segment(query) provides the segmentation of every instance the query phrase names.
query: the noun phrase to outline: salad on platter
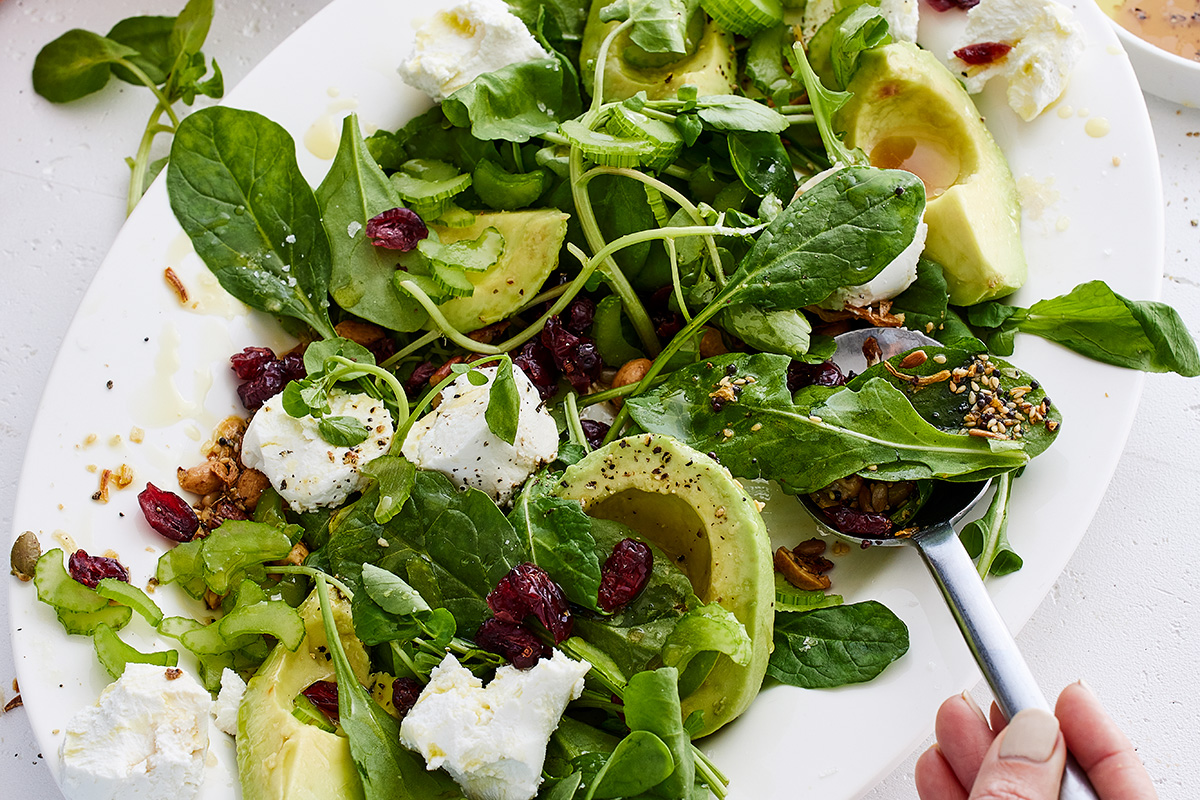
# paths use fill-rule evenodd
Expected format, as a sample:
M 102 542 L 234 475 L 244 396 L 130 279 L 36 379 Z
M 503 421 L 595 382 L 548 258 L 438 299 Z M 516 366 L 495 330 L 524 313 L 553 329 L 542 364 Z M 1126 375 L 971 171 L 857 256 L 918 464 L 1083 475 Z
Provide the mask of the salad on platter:
M 877 600 L 847 603 L 836 592 L 838 548 L 817 537 L 772 550 L 758 494 L 811 495 L 832 527 L 862 536 L 899 537 L 939 481 L 996 480 L 987 514 L 963 533 L 983 578 L 1022 567 L 1006 536 L 1007 505 L 1028 462 L 1052 445 L 1064 420 L 1040 379 L 1009 360 L 1016 332 L 1035 334 L 1110 365 L 1198 375 L 1200 358 L 1178 315 L 1163 304 L 1125 299 L 1098 280 L 1022 309 L 999 301 L 1025 282 L 1018 193 L 1008 165 L 947 59 L 914 44 L 916 3 L 785 8 L 768 0 L 467 1 L 428 19 L 399 71 L 438 104 L 396 129 L 364 133 L 351 114 L 326 177 L 313 188 L 299 171 L 293 137 L 261 114 L 220 106 L 196 111 L 178 123 L 165 176 L 172 211 L 206 266 L 230 295 L 277 320 L 297 344 L 286 351 L 253 346 L 229 355 L 244 413 L 222 422 L 194 463 L 145 484 L 137 497 L 147 524 L 175 544 L 159 558 L 154 585 L 189 596 L 194 615 L 167 616 L 116 558 L 19 539 L 13 561 L 69 633 L 93 638 L 98 661 L 115 682 L 65 729 L 62 786 L 72 796 L 118 796 L 134 784 L 151 793 L 196 794 L 204 773 L 210 691 L 218 727 L 234 737 L 243 797 L 725 797 L 728 780 L 697 742 L 739 718 L 766 682 L 819 690 L 873 680 L 906 654 L 910 633 L 898 616 Z M 1055 100 L 1068 77 L 1080 35 L 1061 6 L 1037 0 L 987 0 L 971 9 L 955 67 L 971 81 L 1002 75 L 1014 110 L 1030 119 Z M 888 358 L 865 346 L 868 369 L 855 376 L 830 361 L 838 332 L 903 325 L 939 342 Z M 135 612 L 174 648 L 142 653 L 120 637 Z M 114 750 L 100 728 L 124 718 L 155 756 Z M 1012 5 L 1007 33 L 987 13 Z M 1024 64 L 1052 78 L 1023 86 Z

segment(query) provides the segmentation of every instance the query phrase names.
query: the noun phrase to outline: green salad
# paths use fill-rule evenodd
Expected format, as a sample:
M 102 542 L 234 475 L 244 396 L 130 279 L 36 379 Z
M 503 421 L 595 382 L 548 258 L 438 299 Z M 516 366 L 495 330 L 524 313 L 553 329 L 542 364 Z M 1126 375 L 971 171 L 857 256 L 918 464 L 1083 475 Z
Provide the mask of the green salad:
M 35 587 L 70 633 L 93 637 L 100 662 L 115 680 L 131 662 L 175 667 L 180 650 L 139 653 L 118 635 L 135 613 L 194 657 L 201 683 L 213 693 L 248 681 L 235 715 L 239 772 L 244 798 L 696 798 L 727 793 L 722 770 L 692 743 L 738 718 L 767 680 L 816 690 L 872 680 L 908 651 L 908 629 L 879 602 L 843 603 L 821 539 L 772 550 L 758 503 L 741 481 L 771 481 L 777 493 L 812 496 L 833 527 L 862 536 L 899 537 L 938 481 L 996 480 L 991 507 L 962 534 L 983 578 L 1022 567 L 1006 538 L 1007 505 L 1024 465 L 1052 444 L 1063 420 L 1040 380 L 1009 360 L 1017 332 L 1039 335 L 1099 361 L 1136 369 L 1200 375 L 1200 355 L 1175 311 L 1159 303 L 1127 300 L 1097 281 L 1023 309 L 1001 301 L 1025 280 L 1017 192 L 1006 163 L 958 79 L 924 49 L 896 38 L 876 4 L 849 2 L 818 17 L 771 0 L 474 0 L 435 16 L 400 71 L 439 102 L 398 129 L 365 134 L 351 114 L 325 179 L 312 188 L 297 168 L 295 141 L 280 125 L 254 112 L 211 106 L 177 123 L 165 175 L 172 209 L 206 265 L 231 295 L 276 319 L 300 344 L 287 354 L 252 346 L 230 358 L 247 418 L 225 421 L 198 466 L 179 470 L 180 493 L 149 484 L 138 499 L 152 528 L 177 543 L 159 559 L 156 581 L 208 605 L 207 617 L 166 616 L 115 560 L 51 550 L 30 564 Z M 910 327 L 937 343 L 887 358 L 863 348 L 870 367 L 855 376 L 831 363 L 836 333 L 867 327 Z M 463 76 L 478 53 L 458 52 L 457 73 L 435 49 L 443 39 L 473 41 L 502 29 L 501 63 Z M 130 38 L 109 53 L 146 67 Z M 63 77 L 45 64 L 41 87 Z

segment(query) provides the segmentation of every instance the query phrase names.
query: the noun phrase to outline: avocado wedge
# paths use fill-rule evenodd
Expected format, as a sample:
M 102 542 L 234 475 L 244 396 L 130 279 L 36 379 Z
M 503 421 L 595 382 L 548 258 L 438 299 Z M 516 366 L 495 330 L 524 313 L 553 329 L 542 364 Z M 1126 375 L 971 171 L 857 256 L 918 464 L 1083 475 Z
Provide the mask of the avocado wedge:
M 944 267 L 951 303 L 969 305 L 1010 294 L 1026 281 L 1027 267 L 1020 235 L 1021 211 L 1016 186 L 1007 162 L 962 84 L 930 52 L 900 41 L 864 52 L 847 89 L 854 95 L 835 117 L 835 129 L 846 132 L 846 144 L 866 151 L 874 166 L 907 169 L 918 174 L 926 184 L 927 202 L 924 220 L 928 226 L 924 255 Z
M 346 738 L 300 721 L 292 713 L 294 697 L 316 681 L 335 679 L 334 665 L 326 653 L 327 641 L 317 598 L 312 594 L 299 609 L 307 631 L 302 645 L 293 653 L 279 643 L 249 682 L 238 713 L 237 757 L 243 800 L 360 800 L 365 794 Z M 360 641 L 355 637 L 349 604 L 343 600 L 334 600 L 333 611 L 338 631 L 355 674 L 364 682 L 368 675 L 368 657 Z
M 621 439 L 593 452 L 566 470 L 557 492 L 563 497 L 579 500 L 588 515 L 624 523 L 664 552 L 688 575 L 697 596 L 706 603 L 717 602 L 739 619 L 750 637 L 753 652 L 746 664 L 740 665 L 721 654 L 706 680 L 681 701 L 684 719 L 693 711 L 702 710 L 704 725 L 699 735 L 711 733 L 737 717 L 757 695 L 765 673 L 772 640 L 774 616 L 774 578 L 768 534 L 755 502 L 718 462 L 670 437 L 646 433 Z

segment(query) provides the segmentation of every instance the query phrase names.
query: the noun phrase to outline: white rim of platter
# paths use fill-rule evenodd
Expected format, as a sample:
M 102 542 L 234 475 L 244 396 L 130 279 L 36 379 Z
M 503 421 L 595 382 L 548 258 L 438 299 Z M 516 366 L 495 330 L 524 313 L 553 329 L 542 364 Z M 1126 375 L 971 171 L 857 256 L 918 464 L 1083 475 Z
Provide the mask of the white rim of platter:
M 124 226 L 82 303 L 53 367 L 30 438 L 15 509 L 13 533 L 35 530 L 44 547 L 118 553 L 136 584 L 146 585 L 167 543 L 146 525 L 135 495 L 147 481 L 173 488 L 176 468 L 200 462 L 202 445 L 218 421 L 241 411 L 227 357 L 247 345 L 288 347 L 276 324 L 226 296 L 196 256 L 173 216 L 160 178 Z M 1156 152 L 1145 106 L 1127 58 L 1098 7 L 1086 0 L 1073 8 L 1088 37 L 1088 46 L 1063 98 L 1032 123 L 1023 123 L 1008 109 L 999 80 L 976 99 L 1019 182 L 1024 204 L 1023 231 L 1031 278 L 1012 301 L 1024 306 L 1098 277 L 1129 298 L 1154 299 L 1162 273 L 1163 214 Z M 911 651 L 871 683 L 818 692 L 770 684 L 743 718 L 701 744 L 730 779 L 730 798 L 859 797 L 895 768 L 929 732 L 938 703 L 978 681 L 978 673 L 931 579 L 910 548 L 875 548 L 842 557 L 834 573 L 835 589 L 850 602 L 876 598 L 897 613 L 910 628 Z M 1028 619 L 1066 564 L 1094 514 L 1123 449 L 1143 383 L 1142 375 L 1094 363 L 1040 340 L 1020 336 L 1013 361 L 1043 379 L 1065 419 L 1059 441 L 1017 481 L 1008 534 L 1026 564 L 1020 572 L 988 583 L 1000 611 L 1014 631 Z M 429 106 L 428 100 L 401 82 L 395 68 L 409 50 L 414 23 L 450 0 L 420 4 L 390 0 L 335 0 L 274 51 L 229 96 L 226 104 L 262 112 L 294 134 L 302 171 L 315 186 L 330 164 L 343 115 L 356 111 L 365 131 L 396 128 Z M 50 607 L 37 601 L 32 585 L 11 581 L 11 625 L 18 677 L 32 728 L 57 781 L 62 732 L 76 711 L 94 702 L 109 679 L 96 660 L 90 638 L 65 635 Z M 239 796 L 233 740 L 214 730 L 203 798 L 224 800 Z M 794 498 L 770 496 L 763 511 L 775 544 L 793 544 L 814 534 Z M 921 42 L 940 56 L 963 15 L 954 11 L 941 15 L 922 5 Z M 103 504 L 92 501 L 98 470 L 123 465 L 133 468 L 135 483 Z M 121 635 L 142 651 L 173 647 L 136 618 Z M 169 586 L 154 595 L 167 614 L 204 614 Z M 173 267 L 192 296 L 184 306 L 162 279 L 165 267 Z

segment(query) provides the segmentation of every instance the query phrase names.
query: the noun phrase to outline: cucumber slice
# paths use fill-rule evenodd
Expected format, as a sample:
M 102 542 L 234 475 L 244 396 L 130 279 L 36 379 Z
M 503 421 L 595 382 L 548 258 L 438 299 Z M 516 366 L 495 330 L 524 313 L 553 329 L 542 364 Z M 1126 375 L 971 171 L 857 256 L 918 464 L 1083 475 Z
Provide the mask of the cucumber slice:
M 561 123 L 560 128 L 563 135 L 582 151 L 589 160 L 599 165 L 625 168 L 642 166 L 656 158 L 656 145 L 648 140 L 637 138 L 621 138 L 602 131 L 594 131 L 575 119 Z
M 682 138 L 675 126 L 660 120 L 654 119 L 624 106 L 614 106 L 606 123 L 606 130 L 619 137 L 627 139 L 640 139 L 651 143 L 654 147 L 650 160 L 643 165 L 650 169 L 660 170 L 671 164 L 678 156 L 683 144 Z
M 455 269 L 476 272 L 485 272 L 495 265 L 504 251 L 505 243 L 503 235 L 494 227 L 487 227 L 476 239 L 458 241 L 448 244 L 444 244 L 426 239 L 418 244 L 418 251 L 434 262 Z
M 449 200 L 469 187 L 473 181 L 469 173 L 461 173 L 453 166 L 444 162 L 420 159 L 407 161 L 399 171 L 390 176 L 390 183 L 404 201 L 415 207 L 431 207 Z
M 701 0 L 701 6 L 719 25 L 736 34 L 747 36 L 751 36 L 760 31 L 783 22 L 783 9 L 780 0 Z
M 448 228 L 459 228 L 468 227 L 474 224 L 476 219 L 475 214 L 451 203 L 440 214 L 435 220 L 435 224 Z
M 523 173 L 509 173 L 493 161 L 482 160 L 478 163 L 472 175 L 474 189 L 484 204 L 495 210 L 502 211 L 518 210 L 534 204 L 550 184 L 550 177 L 547 170 L 537 169 Z
M 295 718 L 306 724 L 314 726 L 328 733 L 336 732 L 336 727 L 315 704 L 302 694 L 298 694 L 294 700 L 292 714 Z
M 400 281 L 409 281 L 418 286 L 436 305 L 452 299 L 451 295 L 443 289 L 441 285 L 427 275 L 408 273 L 401 271 L 396 271 L 393 280 L 397 285 Z M 404 296 L 409 296 L 405 289 L 396 288 Z
M 464 271 L 446 264 L 433 261 L 430 266 L 430 278 L 448 297 L 470 297 L 474 291 L 474 287 Z

